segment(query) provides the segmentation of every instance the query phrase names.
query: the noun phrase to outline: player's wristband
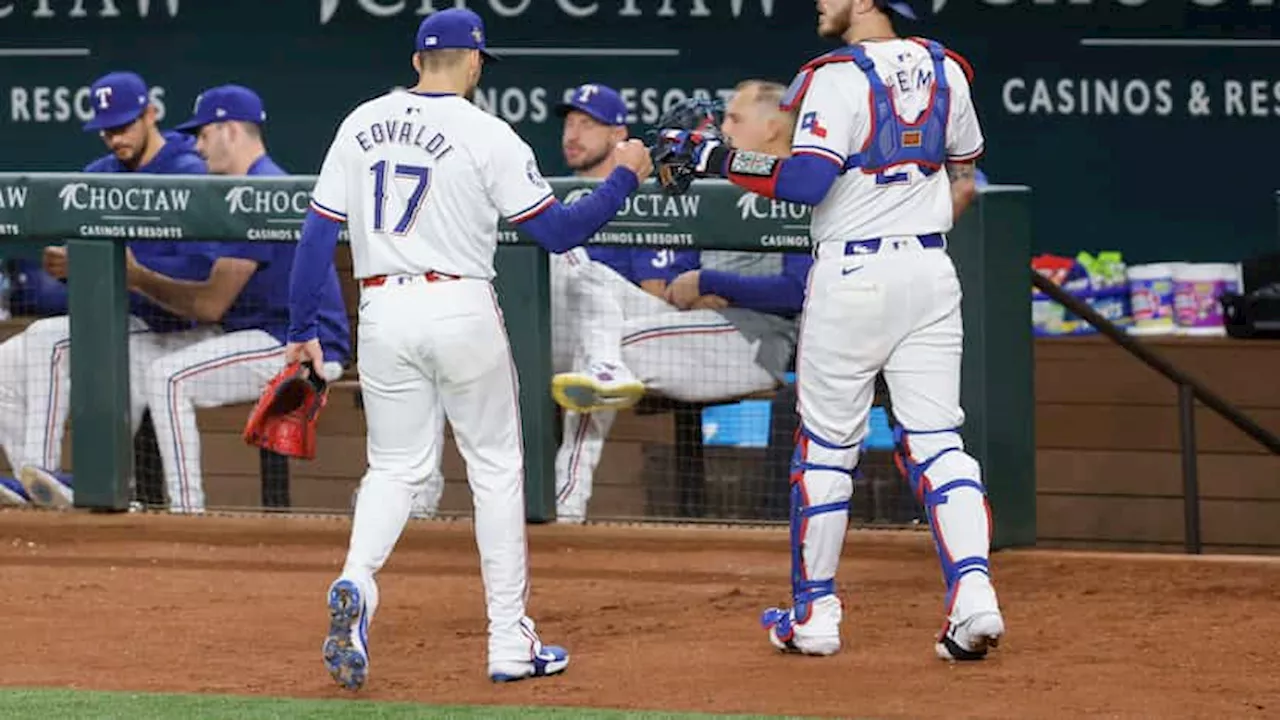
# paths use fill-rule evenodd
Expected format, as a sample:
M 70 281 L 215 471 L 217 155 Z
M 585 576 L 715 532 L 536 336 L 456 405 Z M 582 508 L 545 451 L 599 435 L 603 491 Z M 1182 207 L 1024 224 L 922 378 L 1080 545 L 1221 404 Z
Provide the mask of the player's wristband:
M 706 159 L 704 174 L 707 176 L 722 177 L 728 177 L 728 169 L 731 158 L 735 151 L 723 144 L 718 144 L 710 150 Z

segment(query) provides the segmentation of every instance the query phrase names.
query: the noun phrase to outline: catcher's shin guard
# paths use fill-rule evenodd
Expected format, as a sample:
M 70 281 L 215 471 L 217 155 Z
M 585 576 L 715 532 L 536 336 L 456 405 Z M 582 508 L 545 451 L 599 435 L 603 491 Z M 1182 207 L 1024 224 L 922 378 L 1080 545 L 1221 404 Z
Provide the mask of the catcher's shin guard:
M 793 608 L 771 608 L 765 612 L 762 622 L 776 643 L 789 650 L 817 654 L 829 654 L 838 649 L 839 601 L 832 597 L 833 617 L 826 623 L 829 627 L 803 627 L 814 619 L 814 604 L 835 593 L 835 577 L 846 531 L 853 486 L 853 469 L 856 465 L 859 449 L 857 445 L 841 446 L 826 442 L 802 426 L 797 432 L 797 441 L 791 467 L 791 500 L 790 533 Z M 805 629 L 824 636 L 806 642 Z
M 899 469 L 907 477 L 913 492 L 924 508 L 935 542 L 947 590 L 946 603 L 948 615 L 956 620 L 962 620 L 975 612 L 996 609 L 992 607 L 957 607 L 957 592 L 961 579 L 973 573 L 979 573 L 984 590 L 989 588 L 990 571 L 988 562 L 991 530 L 990 512 L 978 462 L 966 452 L 957 429 L 927 432 L 905 430 L 899 427 L 894 432 L 898 449 L 894 456 Z M 994 605 L 994 593 L 983 592 L 973 599 L 980 605 Z

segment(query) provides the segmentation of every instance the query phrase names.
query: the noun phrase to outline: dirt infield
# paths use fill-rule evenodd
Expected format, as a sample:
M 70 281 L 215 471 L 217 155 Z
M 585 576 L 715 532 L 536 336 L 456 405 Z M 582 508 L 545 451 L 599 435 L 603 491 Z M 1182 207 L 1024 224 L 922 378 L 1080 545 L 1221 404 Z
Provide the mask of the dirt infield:
M 1280 561 L 1085 555 L 1034 551 L 1001 553 L 993 563 L 1010 631 L 1003 646 L 985 663 L 951 666 L 932 657 L 932 635 L 940 624 L 941 580 L 926 534 L 852 532 L 847 543 L 841 589 L 846 605 L 845 652 L 829 659 L 783 656 L 773 652 L 756 622 L 761 608 L 786 599 L 788 558 L 784 531 L 552 526 L 530 528 L 534 584 L 531 611 L 545 640 L 566 644 L 574 658 L 568 673 L 556 679 L 494 687 L 484 676 L 484 621 L 476 554 L 468 522 L 412 523 L 381 577 L 383 603 L 371 633 L 372 673 L 362 697 L 450 704 L 556 705 L 852 717 L 1048 718 L 1055 717 L 1260 717 L 1280 715 L 1280 683 L 1275 682 L 1274 645 L 1280 634 Z M 9 615 L 3 685 L 341 698 L 320 663 L 325 589 L 342 562 L 348 527 L 346 519 L 108 516 L 64 513 L 0 512 L 0 564 Z

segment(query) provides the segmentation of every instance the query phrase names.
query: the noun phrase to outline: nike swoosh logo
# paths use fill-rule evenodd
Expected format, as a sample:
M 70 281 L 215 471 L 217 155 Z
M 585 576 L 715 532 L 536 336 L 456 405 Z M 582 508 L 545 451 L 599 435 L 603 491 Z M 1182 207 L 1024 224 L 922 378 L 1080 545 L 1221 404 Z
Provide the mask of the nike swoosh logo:
M 845 276 L 852 274 L 854 272 L 861 270 L 865 266 L 857 266 L 849 268 L 843 268 L 841 272 Z

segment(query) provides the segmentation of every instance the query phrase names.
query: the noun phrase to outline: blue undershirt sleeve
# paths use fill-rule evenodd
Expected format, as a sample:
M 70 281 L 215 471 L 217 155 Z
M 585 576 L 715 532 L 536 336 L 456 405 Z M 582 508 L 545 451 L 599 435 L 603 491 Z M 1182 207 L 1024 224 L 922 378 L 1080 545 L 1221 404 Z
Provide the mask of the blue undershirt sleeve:
M 813 155 L 803 154 L 784 159 L 778 171 L 775 198 L 815 207 L 824 199 L 839 175 L 841 168 L 831 160 Z
M 305 217 L 290 276 L 290 297 L 288 338 L 290 342 L 304 342 L 318 337 L 317 315 L 332 264 L 341 227 L 340 223 L 322 217 L 310 208 Z
M 638 180 L 635 174 L 627 168 L 619 167 L 614 169 L 605 181 L 599 185 L 587 196 L 569 205 L 562 204 L 557 201 L 550 203 L 541 211 L 519 222 L 516 226 L 526 232 L 541 246 L 549 252 L 561 253 L 585 243 L 621 210 L 626 197 L 638 187 Z
M 702 270 L 699 275 L 699 292 L 705 295 L 715 295 L 725 298 L 734 306 L 777 315 L 793 315 L 802 311 L 808 275 L 813 260 L 807 253 L 787 253 L 783 263 L 783 271 L 780 275 L 762 276 L 747 276 L 712 270 Z

